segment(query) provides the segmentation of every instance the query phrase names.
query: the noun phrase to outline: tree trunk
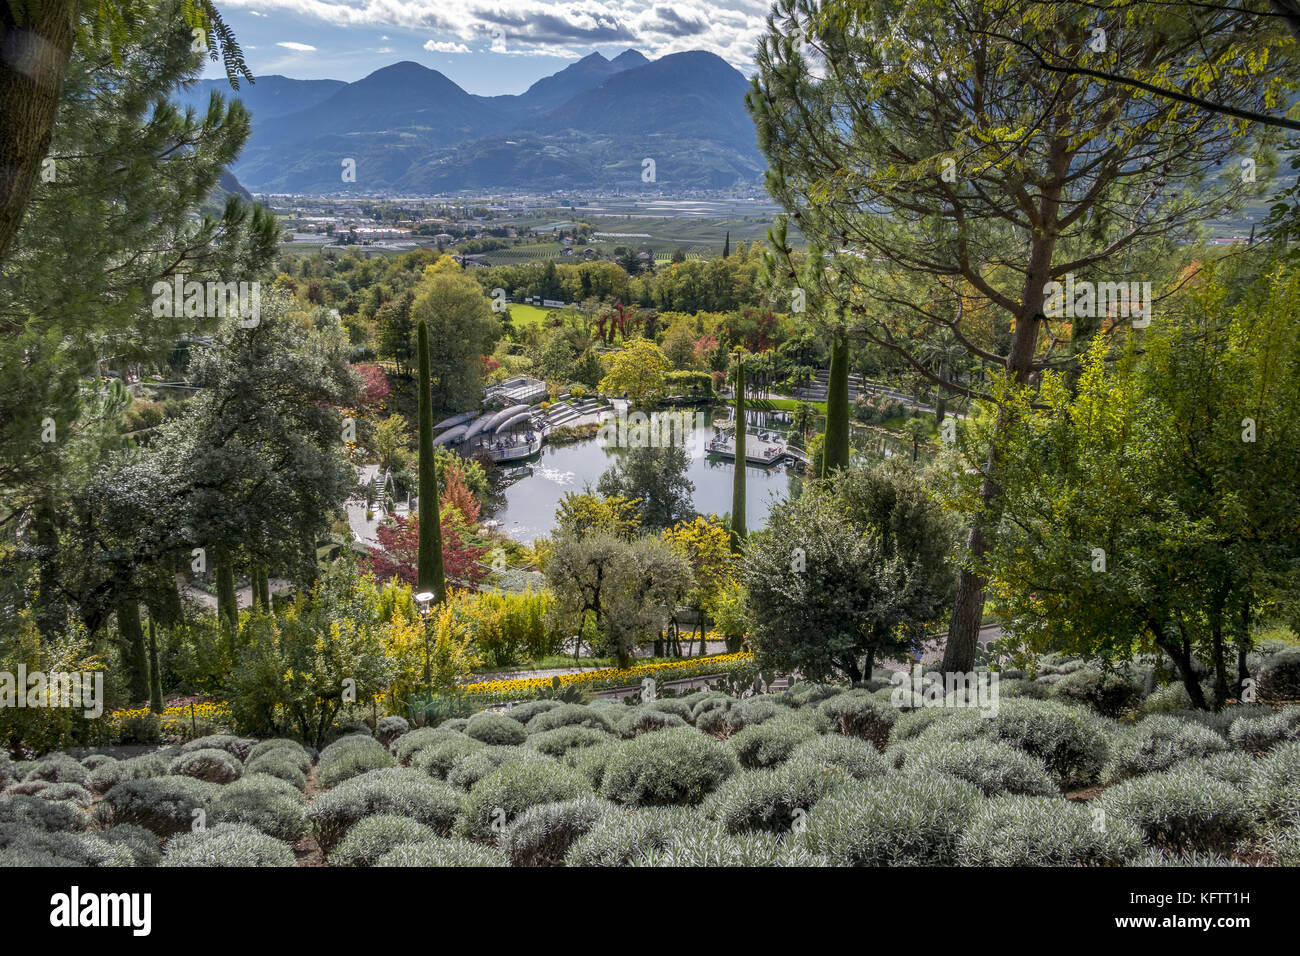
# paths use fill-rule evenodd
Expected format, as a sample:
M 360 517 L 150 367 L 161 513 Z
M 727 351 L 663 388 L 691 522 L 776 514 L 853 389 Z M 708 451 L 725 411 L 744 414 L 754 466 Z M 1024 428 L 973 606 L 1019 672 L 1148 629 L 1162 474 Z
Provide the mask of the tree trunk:
M 127 674 L 127 684 L 132 703 L 148 701 L 150 692 L 148 670 L 148 661 L 144 636 L 140 620 L 138 599 L 123 596 L 118 599 L 116 611 L 118 630 L 122 643 L 122 658 Z
M 238 609 L 233 562 L 227 550 L 222 548 L 217 553 L 215 571 L 219 621 L 232 632 L 238 627 Z M 232 652 L 234 645 L 233 632 L 230 641 Z
M 432 591 L 436 602 L 442 602 L 446 595 L 437 486 L 433 447 L 429 343 L 426 323 L 422 318 L 417 327 L 418 367 L 419 455 L 419 500 L 417 585 L 421 591 Z
M 732 531 L 733 545 L 738 551 L 746 538 L 746 438 L 747 431 L 745 393 L 746 380 L 743 362 L 737 356 L 735 383 L 735 464 L 733 476 Z
M 8 256 L 32 197 L 51 143 L 53 129 L 74 40 L 74 28 L 80 6 L 76 0 L 42 0 L 38 3 L 21 5 L 26 15 L 20 19 L 15 13 L 16 5 L 7 3 L 0 7 L 0 38 L 3 42 L 4 55 L 0 57 L 0 170 L 5 171 L 0 177 L 0 263 Z
M 842 332 L 836 332 L 833 339 L 828 380 L 826 430 L 821 477 L 830 478 L 836 468 L 847 468 L 849 464 L 849 429 L 848 344 L 846 335 Z
M 164 709 L 164 703 L 158 647 L 154 620 L 151 618 L 149 624 L 149 691 L 150 709 L 156 714 L 161 714 Z
M 1157 631 L 1156 643 L 1174 662 L 1194 708 L 1202 710 L 1208 709 L 1200 683 L 1192 666 L 1190 649 L 1164 637 Z
M 33 527 L 38 553 L 38 579 L 37 624 L 43 637 L 52 638 L 61 635 L 66 628 L 66 607 L 58 594 L 58 575 L 57 559 L 59 550 L 58 535 L 52 508 L 43 500 L 34 510 Z

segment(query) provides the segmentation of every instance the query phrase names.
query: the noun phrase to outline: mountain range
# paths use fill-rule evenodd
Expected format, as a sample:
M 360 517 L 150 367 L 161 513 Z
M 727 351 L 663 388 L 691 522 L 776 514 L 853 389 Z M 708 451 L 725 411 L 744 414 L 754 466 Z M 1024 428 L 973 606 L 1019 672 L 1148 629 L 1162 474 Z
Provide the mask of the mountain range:
M 386 66 L 357 81 L 298 80 L 272 74 L 234 92 L 224 80 L 196 81 L 177 97 L 182 104 L 205 108 L 212 91 L 242 100 L 252 115 L 252 135 L 232 171 L 243 185 L 256 192 L 429 194 L 492 188 L 525 191 L 602 189 L 672 191 L 758 183 L 765 165 L 743 100 L 749 84 L 743 75 L 714 54 L 698 51 L 673 54 L 651 61 L 633 49 L 609 59 L 596 52 L 535 83 L 521 94 L 486 97 L 470 94 L 440 72 L 408 60 Z M 348 159 L 355 163 L 355 183 L 343 177 Z M 653 159 L 654 180 L 643 179 L 649 168 L 646 159 Z

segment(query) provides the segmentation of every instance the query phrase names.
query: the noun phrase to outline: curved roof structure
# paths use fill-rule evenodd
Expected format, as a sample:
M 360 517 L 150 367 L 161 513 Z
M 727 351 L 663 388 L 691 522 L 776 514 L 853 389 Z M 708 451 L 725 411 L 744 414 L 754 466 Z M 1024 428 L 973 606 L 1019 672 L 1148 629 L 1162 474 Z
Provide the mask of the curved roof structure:
M 466 440 L 473 437 L 486 430 L 488 424 L 500 413 L 496 412 L 490 412 L 480 416 L 467 426 L 467 430 L 463 435 L 461 440 Z
M 494 432 L 500 429 L 502 423 L 522 413 L 526 413 L 531 411 L 531 406 L 524 404 L 517 404 L 496 413 L 492 417 L 482 430 L 488 432 Z
M 464 425 L 457 425 L 437 436 L 433 440 L 434 446 L 446 444 L 455 443 L 464 438 L 468 427 Z
M 470 410 L 447 418 L 433 425 L 433 429 L 437 431 L 444 428 L 449 428 L 470 422 L 480 414 L 477 410 Z
M 532 410 L 525 410 L 508 418 L 496 426 L 495 430 L 498 434 L 507 430 L 517 425 L 530 421 L 533 416 Z

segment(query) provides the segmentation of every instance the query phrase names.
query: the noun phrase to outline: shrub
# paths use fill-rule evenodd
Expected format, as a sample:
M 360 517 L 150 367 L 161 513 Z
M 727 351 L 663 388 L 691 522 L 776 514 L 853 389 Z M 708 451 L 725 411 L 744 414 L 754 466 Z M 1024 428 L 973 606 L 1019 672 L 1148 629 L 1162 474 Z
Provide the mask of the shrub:
M 317 773 L 317 784 L 323 789 L 331 788 L 349 779 L 374 770 L 389 768 L 395 765 L 394 757 L 377 741 L 369 736 L 353 735 L 342 738 L 326 747 L 320 754 Z
M 829 734 L 808 739 L 798 744 L 790 755 L 789 760 L 811 762 L 827 767 L 839 767 L 856 780 L 865 780 L 884 775 L 890 769 L 887 759 L 872 746 L 864 741 L 839 735 Z
M 559 758 L 572 750 L 584 748 L 610 741 L 612 737 L 605 732 L 591 728 L 574 725 L 570 725 L 528 736 L 527 746 L 549 756 Z
M 632 863 L 633 866 L 678 867 L 764 867 L 787 866 L 802 867 L 825 864 L 800 845 L 780 841 L 772 834 L 757 832 L 729 835 L 707 827 L 687 830 L 678 834 L 667 847 L 650 849 Z
M 808 681 L 795 681 L 785 692 L 782 696 L 791 706 L 798 707 L 813 706 L 841 692 L 842 688 L 832 685 Z
M 182 753 L 208 749 L 214 749 L 223 750 L 242 761 L 248 757 L 256 741 L 227 734 L 216 734 L 197 738 L 182 745 L 181 749 Z
M 853 783 L 853 778 L 842 768 L 809 760 L 792 760 L 772 769 L 742 770 L 727 779 L 704 801 L 700 815 L 721 824 L 726 833 L 735 834 L 755 830 L 775 832 L 791 832 L 799 826 L 815 803 L 835 788 Z
M 1058 794 L 1057 787 L 1041 761 L 1007 744 L 990 740 L 922 742 L 912 749 L 906 762 L 905 769 L 908 774 L 947 774 L 975 785 L 986 796 L 1005 794 L 1045 796 Z
M 891 728 L 889 740 L 891 744 L 915 739 L 933 723 L 943 717 L 950 716 L 952 712 L 941 708 L 927 707 L 909 710 L 900 714 Z
M 486 775 L 507 763 L 533 758 L 546 759 L 540 754 L 521 747 L 491 747 L 483 746 L 457 759 L 447 775 L 448 782 L 463 790 L 469 790 Z
M 460 807 L 461 795 L 447 784 L 432 779 L 422 772 L 406 768 L 388 768 L 374 771 L 349 779 L 331 791 L 317 795 L 308 806 L 307 815 L 314 828 L 321 850 L 328 854 L 354 824 L 365 817 L 382 814 L 408 817 L 428 826 L 440 834 L 449 833 Z
M 889 865 L 951 865 L 957 861 L 957 840 L 980 800 L 979 790 L 969 783 L 945 776 L 888 775 L 875 780 L 839 788 L 815 804 L 796 840 L 808 852 L 825 857 L 834 865 L 874 866 Z
M 1291 706 L 1278 713 L 1257 717 L 1238 717 L 1231 723 L 1228 736 L 1230 743 L 1235 747 L 1257 753 L 1261 753 L 1286 740 L 1300 738 L 1300 706 Z
M 111 843 L 125 847 L 130 854 L 136 866 L 155 866 L 161 858 L 161 843 L 157 836 L 145 828 L 128 824 L 111 827 L 102 833 L 103 839 Z
M 221 788 L 208 804 L 208 818 L 215 823 L 237 823 L 250 825 L 261 832 L 290 844 L 297 843 L 309 830 L 305 800 L 292 784 L 286 784 L 277 778 L 264 775 L 250 775 L 237 782 Z
M 134 865 L 134 859 L 128 848 L 104 839 L 97 834 L 48 831 L 11 823 L 0 823 L 0 866 L 31 867 L 63 866 L 74 867 L 125 867 Z
M 781 713 L 790 713 L 789 709 L 777 703 L 776 698 L 771 696 L 756 696 L 734 702 L 723 717 L 724 733 L 728 735 L 739 731 L 748 726 L 762 723 Z
M 1209 728 L 1170 716 L 1159 715 L 1146 718 L 1133 728 L 1119 735 L 1115 741 L 1107 771 L 1107 778 L 1114 780 L 1165 769 L 1182 760 L 1222 752 L 1228 748 L 1225 740 Z
M 995 797 L 982 803 L 976 810 L 960 838 L 956 854 L 957 860 L 962 866 L 1066 866 L 1119 864 L 1142 851 L 1142 834 L 1135 826 L 1125 820 L 1108 820 L 1100 828 L 1088 807 L 1057 797 L 1028 796 L 1015 794 Z
M 1300 699 L 1300 647 L 1293 646 L 1281 650 L 1265 659 L 1258 672 L 1258 683 L 1260 694 L 1264 699 L 1281 700 L 1293 700 Z
M 378 721 L 376 728 L 376 736 L 383 745 L 388 746 L 396 739 L 410 731 L 409 721 L 400 716 L 386 716 Z
M 999 681 L 999 693 L 1002 698 L 1025 697 L 1036 699 L 1046 699 L 1051 696 L 1051 688 L 1035 681 L 1017 678 L 1006 678 Z
M 1129 865 L 1135 867 L 1175 867 L 1182 868 L 1238 867 L 1246 865 L 1238 861 L 1215 854 L 1192 851 L 1181 853 L 1172 853 L 1156 848 L 1149 848 L 1131 861 Z
M 468 795 L 455 827 L 455 834 L 484 842 L 491 841 L 500 828 L 508 824 L 530 807 L 574 799 L 591 793 L 585 776 L 561 763 L 525 750 L 530 758 L 510 761 L 490 772 L 476 783 Z
M 1190 758 L 1173 765 L 1172 769 L 1191 771 L 1229 784 L 1243 791 L 1248 788 L 1257 771 L 1257 762 L 1245 753 L 1233 752 L 1223 752 L 1200 758 Z
M 583 775 L 589 782 L 594 790 L 600 792 L 608 765 L 614 754 L 621 750 L 623 742 L 611 738 L 606 741 L 587 747 L 571 751 L 565 755 L 565 762 Z
M 1286 825 L 1300 825 L 1300 741 L 1292 741 L 1279 746 L 1259 761 L 1249 789 L 1251 802 L 1268 817 Z
M 842 734 L 866 740 L 882 751 L 887 745 L 891 729 L 899 714 L 897 709 L 872 697 L 869 692 L 862 690 L 850 690 L 825 700 L 818 706 L 820 711 L 832 720 L 837 731 Z
M 72 783 L 87 787 L 90 781 L 91 771 L 74 759 L 63 753 L 57 753 L 42 758 L 24 766 L 26 770 L 22 777 L 22 781 L 45 781 L 53 783 Z
M 0 824 L 16 824 L 51 832 L 83 831 L 89 822 L 87 815 L 78 807 L 67 801 L 47 801 L 31 795 L 0 795 Z
M 680 716 L 654 709 L 648 706 L 631 707 L 617 722 L 616 728 L 619 735 L 624 738 L 632 738 L 642 734 L 670 728 L 688 726 L 687 722 Z
M 697 721 L 702 714 L 714 710 L 728 710 L 734 702 L 733 698 L 720 691 L 708 691 L 692 704 L 692 722 Z
M 524 727 L 514 720 L 502 715 L 490 712 L 474 714 L 469 720 L 464 732 L 466 736 L 490 745 L 509 746 L 522 744 L 527 736 Z
M 726 745 L 688 728 L 673 728 L 640 736 L 626 743 L 610 756 L 601 788 L 601 795 L 620 803 L 637 806 L 698 803 L 738 768 L 736 758 Z
M 204 748 L 183 753 L 172 762 L 168 773 L 192 777 L 218 784 L 228 783 L 242 776 L 243 768 L 239 760 L 227 751 L 211 748 Z
M 565 857 L 565 864 L 570 867 L 581 866 L 619 867 L 628 865 L 644 856 L 648 851 L 665 847 L 679 834 L 694 823 L 692 811 L 679 807 L 649 807 L 636 810 L 615 809 L 601 816 L 588 831 L 574 842 Z
M 177 835 L 167 842 L 160 865 L 164 867 L 291 867 L 296 865 L 294 854 L 289 846 L 245 824 L 220 824 L 212 828 Z
M 376 865 L 382 867 L 503 867 L 509 864 L 502 854 L 495 850 L 461 838 L 444 839 L 436 838 L 413 844 L 405 844 L 394 848 L 379 859 Z
M 500 840 L 500 848 L 513 866 L 553 866 L 562 865 L 571 846 L 577 839 L 590 831 L 601 818 L 611 811 L 612 805 L 593 796 L 584 796 L 576 799 L 533 806 L 521 813 L 504 831 Z
M 1191 699 L 1184 686 L 1180 681 L 1155 688 L 1142 703 L 1142 712 L 1148 714 L 1165 713 L 1176 710 L 1190 709 L 1192 705 Z
M 1270 845 L 1278 866 L 1295 867 L 1300 866 L 1300 827 L 1293 826 L 1285 828 L 1273 838 Z
M 269 753 L 275 753 L 281 755 L 283 759 L 293 760 L 300 770 L 305 774 L 311 767 L 312 759 L 304 747 L 296 741 L 285 738 L 273 738 L 258 743 L 251 748 L 245 760 L 246 766 L 261 757 Z
M 770 767 L 785 761 L 799 744 L 817 735 L 813 728 L 806 723 L 792 719 L 779 718 L 746 727 L 729 740 L 742 766 L 751 769 Z
M 1253 819 L 1245 796 L 1235 787 L 1187 768 L 1176 768 L 1137 777 L 1110 788 L 1093 803 L 1107 813 L 1107 819 L 1129 820 L 1140 828 L 1148 842 L 1165 849 L 1180 850 L 1227 851 L 1249 832 Z
M 301 766 L 301 759 L 291 751 L 284 749 L 266 752 L 248 761 L 245 766 L 245 779 L 255 776 L 269 776 L 286 782 L 301 791 L 306 789 L 306 775 Z
M 532 700 L 517 704 L 504 712 L 506 716 L 525 726 L 536 715 L 560 707 L 560 702 L 552 700 Z
M 39 794 L 42 799 L 56 801 L 65 800 L 71 802 L 84 809 L 90 807 L 93 801 L 92 793 L 84 787 L 75 783 L 55 783 L 53 784 L 44 784 Z
M 96 810 L 114 824 L 132 824 L 141 826 L 162 837 L 190 830 L 195 818 L 194 810 L 204 809 L 215 794 L 215 785 L 188 776 L 164 776 L 126 781 L 115 786 L 107 792 Z
M 1126 709 L 1136 705 L 1141 700 L 1141 688 L 1129 678 L 1113 672 L 1105 672 L 1095 667 L 1083 667 L 1062 677 L 1051 689 L 1053 695 L 1068 701 L 1089 705 L 1103 715 L 1115 717 Z
M 445 779 L 451 770 L 461 758 L 480 750 L 485 749 L 488 745 L 479 740 L 461 734 L 457 734 L 418 751 L 412 757 L 409 765 L 413 768 L 421 770 L 436 778 Z
M 463 737 L 463 733 L 441 726 L 420 728 L 398 738 L 392 746 L 392 751 L 400 764 L 408 765 L 418 751 L 452 737 Z
M 574 704 L 562 704 L 536 715 L 527 722 L 527 733 L 534 734 L 569 725 L 578 725 L 607 731 L 612 733 L 614 729 L 610 718 L 598 708 Z
M 403 817 L 388 815 L 380 815 L 362 819 L 349 829 L 346 835 L 330 854 L 329 861 L 333 866 L 367 867 L 376 865 L 380 858 L 399 846 L 418 843 L 437 838 L 437 834 L 430 828 L 416 821 Z
M 168 773 L 173 756 L 170 752 L 165 751 L 120 761 L 115 760 L 102 764 L 91 773 L 90 782 L 90 789 L 96 793 L 105 793 L 115 785 L 127 781 L 162 776 Z
M 694 723 L 693 703 L 688 703 L 680 698 L 661 698 L 649 702 L 646 706 L 651 709 L 680 717 L 686 724 Z

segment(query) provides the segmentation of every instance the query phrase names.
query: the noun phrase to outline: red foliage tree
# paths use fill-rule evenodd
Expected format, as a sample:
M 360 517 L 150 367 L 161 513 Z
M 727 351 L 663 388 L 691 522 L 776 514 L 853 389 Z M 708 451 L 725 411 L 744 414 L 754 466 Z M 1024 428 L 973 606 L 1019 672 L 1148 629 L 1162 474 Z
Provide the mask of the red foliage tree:
M 453 461 L 444 468 L 444 490 L 440 500 L 442 507 L 441 515 L 447 515 L 449 509 L 454 508 L 463 519 L 464 524 L 472 528 L 477 525 L 480 514 L 480 507 L 477 500 L 466 484 L 463 467 L 458 463 Z
M 362 379 L 362 388 L 361 399 L 363 407 L 367 409 L 376 409 L 389 395 L 391 390 L 386 373 L 379 366 L 372 364 L 357 364 L 352 367 Z
M 409 518 L 399 516 L 381 525 L 376 533 L 380 548 L 370 552 L 364 560 L 364 566 L 380 580 L 387 581 L 394 577 L 413 587 L 417 585 L 418 533 L 419 515 Z M 478 582 L 488 571 L 478 564 L 489 549 L 466 542 L 463 536 L 463 529 L 455 519 L 444 512 L 441 524 L 443 548 L 444 572 L 449 583 L 465 584 Z

